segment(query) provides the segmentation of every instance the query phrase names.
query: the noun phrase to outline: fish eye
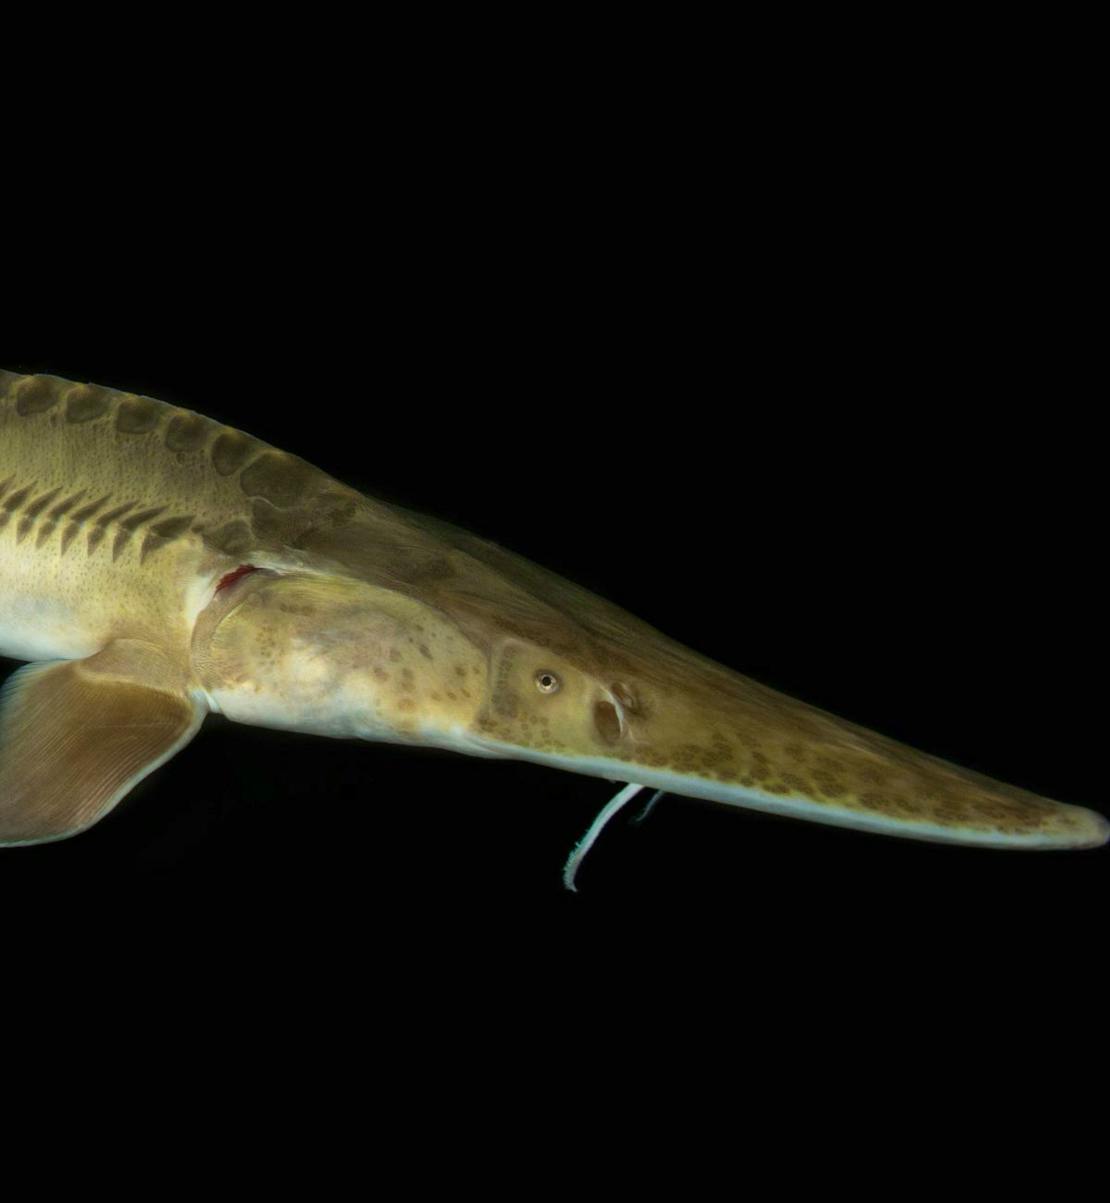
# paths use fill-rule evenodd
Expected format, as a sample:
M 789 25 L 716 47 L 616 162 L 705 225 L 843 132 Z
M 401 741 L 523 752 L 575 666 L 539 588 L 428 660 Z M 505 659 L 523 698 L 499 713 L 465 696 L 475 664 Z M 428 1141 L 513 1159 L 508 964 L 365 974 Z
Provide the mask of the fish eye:
M 556 674 L 548 670 L 541 670 L 536 673 L 535 680 L 537 688 L 541 693 L 550 694 L 557 692 L 560 687 L 560 681 Z

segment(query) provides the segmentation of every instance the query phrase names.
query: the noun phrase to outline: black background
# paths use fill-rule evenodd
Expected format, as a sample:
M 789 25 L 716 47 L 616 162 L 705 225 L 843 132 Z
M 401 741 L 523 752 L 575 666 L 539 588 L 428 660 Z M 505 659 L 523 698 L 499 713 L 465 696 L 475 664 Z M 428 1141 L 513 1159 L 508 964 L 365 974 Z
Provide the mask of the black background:
M 884 118 L 846 83 L 834 110 L 777 96 L 772 120 L 709 121 L 718 98 L 708 80 L 682 113 L 643 102 L 634 121 L 550 111 L 476 122 L 442 108 L 375 126 L 366 146 L 304 147 L 283 164 L 277 136 L 250 160 L 199 173 L 188 165 L 117 197 L 136 224 L 108 235 L 59 204 L 58 242 L 8 269 L 2 365 L 149 393 L 243 428 L 374 494 L 456 521 L 596 590 L 688 645 L 777 688 L 938 755 L 1061 800 L 1106 809 L 1102 635 L 1103 459 L 1083 265 L 1088 179 L 1079 149 L 1023 113 L 989 129 L 911 102 Z M 546 996 L 580 1008 L 592 973 L 655 971 L 670 990 L 736 975 L 705 1003 L 717 1010 L 742 991 L 806 1013 L 845 994 L 889 1016 L 906 998 L 933 999 L 939 1015 L 976 993 L 973 1022 L 988 1025 L 1013 1006 L 1035 1027 L 1037 1000 L 1062 994 L 1082 1028 L 1103 953 L 1107 852 L 1021 854 L 916 844 L 668 798 L 642 827 L 618 817 L 585 862 L 576 896 L 561 888 L 561 862 L 613 789 L 605 783 L 532 766 L 278 734 L 209 720 L 199 738 L 96 829 L 69 842 L 3 854 L 5 904 L 27 924 L 145 952 L 188 949 L 195 960 L 290 966 L 292 976 L 446 976 L 454 999 L 485 973 L 539 964 Z

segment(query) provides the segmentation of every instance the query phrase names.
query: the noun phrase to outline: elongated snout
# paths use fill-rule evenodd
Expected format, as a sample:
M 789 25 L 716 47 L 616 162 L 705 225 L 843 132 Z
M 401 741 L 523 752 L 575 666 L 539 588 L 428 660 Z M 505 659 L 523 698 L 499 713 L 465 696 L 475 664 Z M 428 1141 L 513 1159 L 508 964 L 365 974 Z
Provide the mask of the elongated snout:
M 567 770 L 654 787 L 671 793 L 859 829 L 928 840 L 1030 849 L 1098 846 L 1110 839 L 1110 823 L 1094 811 L 1044 799 L 917 751 L 787 697 L 690 653 L 686 659 L 670 653 L 663 669 L 645 659 L 638 674 L 629 656 L 611 672 L 586 672 L 522 643 L 508 644 L 498 658 L 490 701 L 474 729 L 475 739 L 487 753 L 524 758 Z

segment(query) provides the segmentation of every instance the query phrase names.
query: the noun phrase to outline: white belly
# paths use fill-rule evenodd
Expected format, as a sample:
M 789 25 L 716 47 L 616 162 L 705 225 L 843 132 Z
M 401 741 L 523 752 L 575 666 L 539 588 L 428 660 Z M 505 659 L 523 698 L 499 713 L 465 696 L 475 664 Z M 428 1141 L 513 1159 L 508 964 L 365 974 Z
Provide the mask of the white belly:
M 65 616 L 55 613 L 37 616 L 22 614 L 6 615 L 0 623 L 0 656 L 29 661 L 85 658 L 100 649 L 97 642 L 75 633 Z
M 26 581 L 21 581 L 8 572 L 10 564 L 0 556 L 0 655 L 21 660 L 74 659 L 89 656 L 99 650 L 102 640 L 83 623 L 78 609 L 69 601 L 44 595 L 41 590 L 28 589 Z

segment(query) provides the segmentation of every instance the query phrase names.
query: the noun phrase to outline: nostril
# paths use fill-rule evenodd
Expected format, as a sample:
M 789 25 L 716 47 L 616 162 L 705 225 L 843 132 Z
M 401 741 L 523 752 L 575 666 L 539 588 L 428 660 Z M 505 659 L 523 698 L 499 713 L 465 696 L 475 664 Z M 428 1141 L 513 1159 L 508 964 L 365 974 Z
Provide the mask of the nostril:
M 594 707 L 594 717 L 595 725 L 602 740 L 608 743 L 615 743 L 621 738 L 622 730 L 621 719 L 615 706 L 607 700 L 599 700 Z
M 629 687 L 623 683 L 618 682 L 612 684 L 610 687 L 611 692 L 623 709 L 631 713 L 635 713 L 637 709 L 637 703 L 636 698 Z

